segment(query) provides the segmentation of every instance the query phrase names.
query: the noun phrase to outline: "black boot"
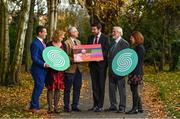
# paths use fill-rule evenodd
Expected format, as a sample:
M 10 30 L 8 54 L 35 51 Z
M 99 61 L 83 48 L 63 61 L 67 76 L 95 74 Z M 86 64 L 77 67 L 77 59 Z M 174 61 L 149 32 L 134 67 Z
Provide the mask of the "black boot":
M 125 113 L 128 114 L 137 114 L 138 112 L 137 104 L 137 100 L 133 98 L 133 105 L 131 110 Z
M 138 98 L 137 87 L 133 85 L 131 85 L 131 89 L 132 95 L 133 105 L 131 110 L 125 113 L 128 114 L 137 114 L 138 112 Z
M 54 111 L 55 113 L 59 113 L 58 109 L 58 105 L 60 96 L 60 90 L 55 90 L 54 95 Z
M 128 114 L 137 114 L 138 112 L 137 104 L 137 100 L 133 98 L 133 105 L 131 110 L 125 113 Z
M 143 113 L 144 111 L 142 108 L 142 104 L 141 99 L 139 96 L 138 105 L 138 112 Z
M 53 113 L 53 108 L 52 104 L 53 96 L 53 91 L 52 90 L 48 90 L 47 92 L 47 96 L 48 108 L 48 113 Z

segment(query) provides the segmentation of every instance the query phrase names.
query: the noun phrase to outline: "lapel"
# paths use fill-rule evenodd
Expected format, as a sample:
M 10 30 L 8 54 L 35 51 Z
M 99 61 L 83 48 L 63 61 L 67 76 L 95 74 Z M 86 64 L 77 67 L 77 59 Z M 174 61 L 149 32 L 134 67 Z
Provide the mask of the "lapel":
M 44 50 L 45 47 L 44 46 L 41 41 L 37 38 L 36 37 L 36 41 L 41 51 Z
M 102 42 L 102 32 L 101 35 L 100 35 L 98 43 L 101 44 Z
M 72 47 L 74 43 L 73 42 L 71 38 L 69 38 L 69 42 Z
M 78 44 L 76 45 L 80 45 L 81 44 L 79 40 L 75 39 L 75 42 Z
M 114 44 L 113 44 L 111 48 L 114 46 L 114 47 L 115 48 L 111 49 L 111 53 L 114 54 L 115 54 L 120 50 L 122 45 L 123 39 L 121 38 L 116 45 L 115 47 Z
M 90 39 L 90 44 L 94 44 L 93 43 L 95 36 L 93 34 Z

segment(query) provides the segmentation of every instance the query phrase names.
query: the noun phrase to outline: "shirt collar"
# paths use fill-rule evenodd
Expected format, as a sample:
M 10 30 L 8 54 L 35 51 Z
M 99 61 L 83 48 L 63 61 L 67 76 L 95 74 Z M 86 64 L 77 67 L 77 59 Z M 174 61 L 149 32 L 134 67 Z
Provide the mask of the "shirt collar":
M 44 42 L 42 38 L 38 37 L 36 38 L 38 39 L 43 43 Z
M 118 43 L 121 39 L 121 37 L 120 37 L 116 39 L 115 42 Z
M 101 32 L 99 32 L 99 34 L 97 36 L 99 39 L 101 35 Z
M 74 43 L 75 39 L 75 38 L 70 37 L 70 38 Z

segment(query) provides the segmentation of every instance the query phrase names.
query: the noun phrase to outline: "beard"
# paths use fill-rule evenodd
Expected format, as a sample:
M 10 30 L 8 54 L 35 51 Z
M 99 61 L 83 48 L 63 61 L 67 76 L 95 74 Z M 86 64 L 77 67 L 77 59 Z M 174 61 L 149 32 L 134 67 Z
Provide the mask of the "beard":
M 113 39 L 117 39 L 117 37 L 116 36 L 112 36 Z

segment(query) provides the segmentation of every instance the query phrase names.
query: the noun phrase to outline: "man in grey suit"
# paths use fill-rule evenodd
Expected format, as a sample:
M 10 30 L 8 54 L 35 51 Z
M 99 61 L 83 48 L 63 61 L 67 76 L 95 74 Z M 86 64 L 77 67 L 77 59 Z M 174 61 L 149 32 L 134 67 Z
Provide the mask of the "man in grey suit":
M 114 73 L 112 70 L 112 61 L 116 54 L 120 51 L 124 49 L 129 47 L 129 45 L 127 41 L 126 41 L 121 37 L 123 34 L 122 28 L 118 26 L 114 26 L 116 27 L 113 27 L 112 34 L 114 40 L 109 51 L 108 61 L 109 71 L 109 91 L 110 107 L 105 111 L 116 111 L 120 113 L 124 113 L 125 112 L 126 104 L 126 94 L 125 85 L 125 81 L 124 77 L 119 76 L 115 74 Z M 119 103 L 119 108 L 117 108 L 116 92 L 118 88 L 118 90 L 120 98 Z

